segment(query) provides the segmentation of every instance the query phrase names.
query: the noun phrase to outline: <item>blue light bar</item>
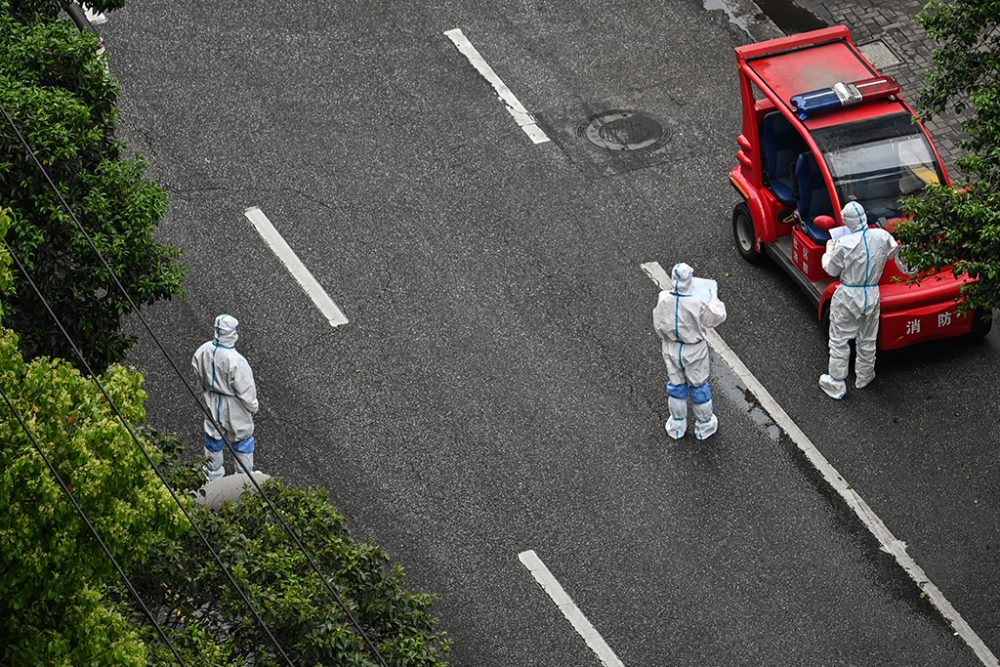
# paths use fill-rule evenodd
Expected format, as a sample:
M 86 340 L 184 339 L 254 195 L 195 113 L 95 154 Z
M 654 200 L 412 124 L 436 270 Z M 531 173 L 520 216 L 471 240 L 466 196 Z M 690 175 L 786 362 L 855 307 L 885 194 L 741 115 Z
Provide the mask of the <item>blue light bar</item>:
M 892 77 L 885 76 L 871 79 L 860 80 L 852 83 L 838 82 L 831 87 L 813 91 L 792 97 L 790 101 L 792 106 L 802 121 L 811 116 L 872 100 L 888 97 L 899 92 L 899 87 Z

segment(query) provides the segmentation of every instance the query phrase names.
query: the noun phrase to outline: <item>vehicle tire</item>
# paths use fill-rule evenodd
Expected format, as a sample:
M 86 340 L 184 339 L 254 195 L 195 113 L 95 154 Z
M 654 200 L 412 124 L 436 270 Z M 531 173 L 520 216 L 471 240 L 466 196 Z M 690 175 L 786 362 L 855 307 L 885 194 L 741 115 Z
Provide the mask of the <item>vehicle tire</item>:
M 977 339 L 985 337 L 991 331 L 993 320 L 993 315 L 992 310 L 979 309 L 974 311 L 971 315 L 973 317 L 972 328 L 970 333 L 970 337 Z
M 746 203 L 740 203 L 734 208 L 732 221 L 734 240 L 738 251 L 743 258 L 751 263 L 756 263 L 761 259 L 761 254 L 757 249 L 752 218 Z

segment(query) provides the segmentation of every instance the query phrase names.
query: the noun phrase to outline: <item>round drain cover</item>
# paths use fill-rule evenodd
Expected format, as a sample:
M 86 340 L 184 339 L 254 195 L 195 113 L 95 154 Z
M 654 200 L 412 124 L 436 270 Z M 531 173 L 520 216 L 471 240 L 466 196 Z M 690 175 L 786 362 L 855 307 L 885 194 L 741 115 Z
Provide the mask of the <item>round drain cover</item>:
M 657 148 L 667 142 L 670 137 L 669 129 L 659 120 L 644 112 L 625 110 L 613 110 L 598 114 L 587 119 L 578 127 L 578 135 L 592 146 L 608 151 L 619 153 L 623 152 L 648 151 Z

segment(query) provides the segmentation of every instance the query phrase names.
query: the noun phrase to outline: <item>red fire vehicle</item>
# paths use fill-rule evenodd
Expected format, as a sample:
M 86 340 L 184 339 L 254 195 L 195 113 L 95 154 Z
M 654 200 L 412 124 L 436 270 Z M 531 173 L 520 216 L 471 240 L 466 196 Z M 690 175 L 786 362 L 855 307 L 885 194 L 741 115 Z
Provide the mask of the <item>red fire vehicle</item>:
M 839 211 L 852 197 L 864 206 L 870 223 L 891 230 L 901 216 L 900 199 L 917 193 L 930 183 L 951 183 L 928 133 L 902 98 L 893 79 L 882 76 L 855 46 L 846 27 L 838 26 L 736 48 L 743 108 L 743 132 L 738 138 L 737 166 L 730 172 L 730 181 L 744 200 L 733 211 L 733 232 L 739 254 L 753 263 L 765 254 L 782 267 L 816 304 L 818 319 L 823 319 L 838 282 L 823 271 L 820 261 L 833 228 L 843 225 Z M 923 276 L 917 284 L 904 282 L 910 272 L 899 260 L 887 264 L 880 283 L 881 301 L 879 348 L 894 349 L 929 340 L 989 332 L 990 320 L 977 314 L 958 318 L 955 309 L 960 287 L 969 277 L 955 278 L 949 271 Z

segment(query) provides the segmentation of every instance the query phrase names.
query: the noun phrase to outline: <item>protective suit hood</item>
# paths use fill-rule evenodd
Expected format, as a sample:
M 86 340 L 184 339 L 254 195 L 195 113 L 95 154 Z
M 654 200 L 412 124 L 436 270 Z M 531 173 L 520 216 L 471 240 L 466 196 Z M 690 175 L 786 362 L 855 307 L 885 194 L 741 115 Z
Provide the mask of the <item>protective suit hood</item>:
M 690 293 L 691 284 L 693 275 L 693 268 L 684 262 L 673 265 L 671 276 L 674 283 L 675 289 L 678 293 L 685 294 Z
M 857 201 L 850 201 L 841 209 L 841 214 L 844 224 L 853 232 L 859 231 L 867 227 L 867 217 L 863 208 Z
M 237 341 L 239 336 L 239 322 L 232 316 L 225 314 L 219 316 L 215 319 L 214 326 L 214 342 L 218 344 L 233 347 Z

